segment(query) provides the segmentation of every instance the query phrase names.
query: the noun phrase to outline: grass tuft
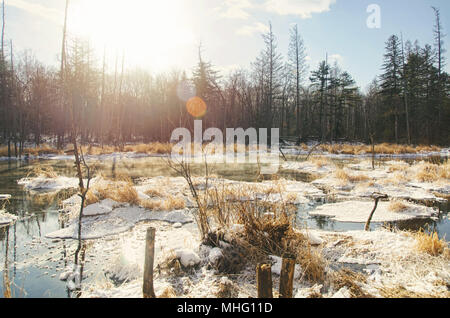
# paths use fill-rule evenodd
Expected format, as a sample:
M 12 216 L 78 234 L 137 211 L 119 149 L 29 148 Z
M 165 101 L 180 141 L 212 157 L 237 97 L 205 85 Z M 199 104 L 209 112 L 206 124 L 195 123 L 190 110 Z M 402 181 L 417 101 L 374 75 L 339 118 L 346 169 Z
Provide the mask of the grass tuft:
M 444 239 L 440 239 L 436 232 L 429 234 L 423 231 L 418 231 L 414 236 L 417 242 L 416 248 L 419 252 L 426 253 L 432 256 L 448 255 L 448 248 L 447 243 Z

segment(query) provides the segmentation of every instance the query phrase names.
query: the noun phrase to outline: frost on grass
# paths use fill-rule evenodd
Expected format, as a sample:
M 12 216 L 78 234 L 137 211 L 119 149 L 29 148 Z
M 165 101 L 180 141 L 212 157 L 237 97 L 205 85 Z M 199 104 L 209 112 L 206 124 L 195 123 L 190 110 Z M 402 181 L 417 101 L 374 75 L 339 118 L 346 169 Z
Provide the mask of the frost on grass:
M 366 276 L 364 282 L 357 282 L 364 292 L 376 297 L 393 297 L 393 292 L 389 296 L 387 290 L 403 290 L 404 297 L 450 297 L 447 287 L 450 282 L 449 261 L 448 255 L 433 256 L 418 250 L 416 237 L 406 232 L 391 232 L 383 229 L 371 232 L 361 231 L 353 231 L 337 234 L 338 233 L 322 232 L 328 243 L 324 249 L 324 253 L 329 261 L 336 265 L 346 266 L 360 271 Z
M 364 223 L 366 222 L 374 206 L 374 202 L 368 201 L 348 201 L 344 202 L 327 204 L 318 207 L 314 210 L 309 212 L 310 215 L 331 217 L 335 221 L 345 222 Z M 391 210 L 389 202 L 380 202 L 372 219 L 372 222 L 391 222 L 415 219 L 416 218 L 431 218 L 437 213 L 434 209 L 423 206 L 408 203 L 407 207 L 400 212 L 397 213 Z
M 10 214 L 3 210 L 0 210 L 0 226 L 3 226 L 10 225 L 17 221 L 18 219 L 18 217 L 14 215 Z

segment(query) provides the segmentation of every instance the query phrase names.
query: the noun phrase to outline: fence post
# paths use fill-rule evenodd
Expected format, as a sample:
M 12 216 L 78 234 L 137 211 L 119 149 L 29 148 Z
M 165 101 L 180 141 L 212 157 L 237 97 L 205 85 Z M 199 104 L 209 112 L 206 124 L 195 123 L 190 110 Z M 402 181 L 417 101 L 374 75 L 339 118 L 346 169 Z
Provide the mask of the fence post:
M 155 232 L 156 232 L 155 228 L 148 228 L 146 237 L 145 258 L 144 272 L 143 283 L 143 298 L 157 298 L 154 292 L 153 277 L 154 255 Z
M 265 264 L 258 264 L 257 268 L 256 269 L 257 289 L 258 293 L 258 298 L 273 298 L 272 281 L 271 265 Z
M 280 285 L 279 290 L 280 298 L 292 298 L 293 296 L 293 283 L 295 268 L 295 259 L 283 258 L 282 262 L 282 266 L 280 276 Z

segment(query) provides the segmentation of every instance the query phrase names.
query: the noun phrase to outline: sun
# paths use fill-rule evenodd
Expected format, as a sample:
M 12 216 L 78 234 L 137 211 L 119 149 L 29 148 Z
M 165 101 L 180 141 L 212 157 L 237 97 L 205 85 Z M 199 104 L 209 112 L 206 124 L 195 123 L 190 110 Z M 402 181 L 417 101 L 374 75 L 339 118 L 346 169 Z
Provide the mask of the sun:
M 89 40 L 93 44 L 97 51 L 103 52 L 104 48 L 115 54 L 124 55 L 128 65 L 139 65 L 150 66 L 154 69 L 160 70 L 170 67 L 173 61 L 179 60 L 182 48 L 194 43 L 194 36 L 187 23 L 186 14 L 187 14 L 186 1 L 178 0 L 72 0 L 70 7 L 68 26 L 69 33 Z

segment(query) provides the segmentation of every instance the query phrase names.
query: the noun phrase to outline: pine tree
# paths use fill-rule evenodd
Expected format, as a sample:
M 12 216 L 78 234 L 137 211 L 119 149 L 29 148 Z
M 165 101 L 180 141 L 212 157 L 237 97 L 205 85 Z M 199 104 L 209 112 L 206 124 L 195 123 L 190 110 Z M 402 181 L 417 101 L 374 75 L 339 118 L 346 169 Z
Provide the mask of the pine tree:
M 382 68 L 384 72 L 381 76 L 381 82 L 382 92 L 385 97 L 386 110 L 384 116 L 388 118 L 393 118 L 394 126 L 394 139 L 397 144 L 399 141 L 399 108 L 401 89 L 401 67 L 402 63 L 401 58 L 401 50 L 399 38 L 395 35 L 392 35 L 386 43 L 383 67 Z M 385 138 L 389 138 L 391 135 L 388 130 L 384 134 Z

